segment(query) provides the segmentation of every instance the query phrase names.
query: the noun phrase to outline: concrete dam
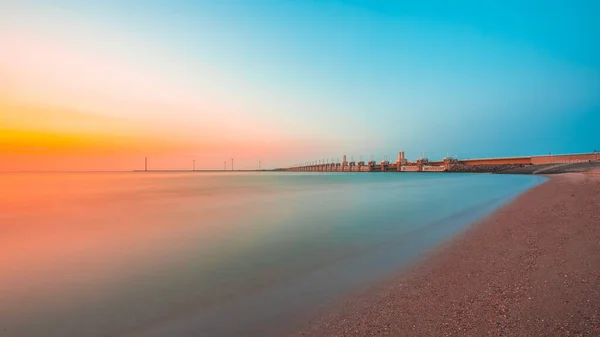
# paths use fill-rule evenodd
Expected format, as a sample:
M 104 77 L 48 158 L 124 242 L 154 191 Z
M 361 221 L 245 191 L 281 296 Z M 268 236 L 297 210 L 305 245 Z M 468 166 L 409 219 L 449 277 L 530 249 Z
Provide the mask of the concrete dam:
M 324 160 L 286 168 L 278 169 L 280 171 L 307 172 L 497 172 L 530 166 L 535 167 L 546 165 L 547 166 L 600 161 L 600 152 L 595 151 L 591 153 L 553 155 L 491 158 L 468 159 L 460 160 L 456 158 L 447 157 L 439 161 L 431 161 L 422 157 L 413 162 L 407 160 L 404 151 L 400 151 L 395 162 L 390 162 L 386 160 L 363 162 L 348 161 L 345 154 L 340 162 L 328 162 Z

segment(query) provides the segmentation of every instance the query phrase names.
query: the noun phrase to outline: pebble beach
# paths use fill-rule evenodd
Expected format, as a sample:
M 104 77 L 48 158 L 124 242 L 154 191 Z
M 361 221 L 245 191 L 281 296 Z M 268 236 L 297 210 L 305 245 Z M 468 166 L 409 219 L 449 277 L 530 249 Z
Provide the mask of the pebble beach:
M 303 336 L 586 336 L 600 336 L 600 175 L 598 170 L 584 173 L 569 173 L 549 176 L 548 181 L 528 191 L 468 229 L 424 258 L 407 271 L 329 308 L 294 335 Z

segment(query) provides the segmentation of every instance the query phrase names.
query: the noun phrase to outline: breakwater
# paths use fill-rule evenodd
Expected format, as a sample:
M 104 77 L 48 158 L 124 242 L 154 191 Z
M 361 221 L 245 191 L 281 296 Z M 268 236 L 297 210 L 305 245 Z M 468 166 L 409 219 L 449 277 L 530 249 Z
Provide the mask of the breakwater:
M 596 161 L 600 161 L 600 153 L 595 151 L 591 153 L 531 156 L 489 158 L 462 159 L 447 157 L 439 161 L 432 161 L 422 157 L 413 162 L 407 160 L 403 151 L 400 151 L 395 162 L 384 160 L 378 162 L 374 161 L 362 162 L 347 161 L 345 154 L 341 162 L 326 162 L 325 160 L 313 162 L 287 168 L 277 169 L 283 171 L 308 172 L 454 172 L 495 173 L 529 167 L 556 164 L 571 164 Z

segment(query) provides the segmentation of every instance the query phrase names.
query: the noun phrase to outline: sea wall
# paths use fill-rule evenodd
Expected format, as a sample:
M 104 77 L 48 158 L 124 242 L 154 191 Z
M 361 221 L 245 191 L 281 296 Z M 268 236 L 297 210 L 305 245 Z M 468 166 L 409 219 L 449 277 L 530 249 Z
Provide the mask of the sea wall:
M 558 163 L 576 163 L 594 161 L 600 160 L 600 153 L 592 153 L 588 154 L 583 154 L 563 155 L 559 155 L 537 156 L 531 158 L 531 163 L 535 165 L 543 164 Z
M 378 163 L 374 161 L 370 161 L 367 163 L 363 161 L 355 162 L 353 161 L 347 162 L 345 155 L 342 163 L 322 164 L 292 167 L 278 170 L 313 172 L 425 172 L 497 172 L 538 165 L 583 163 L 593 161 L 600 161 L 600 152 L 578 154 L 556 155 L 532 156 L 493 158 L 482 158 L 458 160 L 453 158 L 445 158 L 441 161 L 429 161 L 425 158 L 420 158 L 415 162 L 408 162 L 404 157 L 403 152 L 399 152 L 399 160 L 395 163 L 391 163 L 386 160 Z
M 454 172 L 477 173 L 490 173 L 499 172 L 503 171 L 523 167 L 527 165 L 521 164 L 487 164 L 471 165 L 467 165 L 460 163 L 452 165 L 447 172 Z

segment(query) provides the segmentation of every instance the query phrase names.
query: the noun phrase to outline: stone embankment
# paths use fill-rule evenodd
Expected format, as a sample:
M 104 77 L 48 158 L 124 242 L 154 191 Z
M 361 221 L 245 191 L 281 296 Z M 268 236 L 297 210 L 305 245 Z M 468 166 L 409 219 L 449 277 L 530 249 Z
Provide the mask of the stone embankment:
M 551 164 L 529 165 L 519 168 L 509 169 L 497 173 L 510 174 L 545 174 L 543 175 L 551 174 L 570 173 L 585 172 L 594 169 L 600 169 L 600 161 L 591 161 L 587 162 L 575 163 Z
M 492 164 L 470 165 L 460 163 L 452 165 L 446 172 L 482 173 L 522 174 L 552 174 L 565 173 L 584 172 L 596 168 L 600 169 L 600 161 L 589 161 L 591 162 L 551 164 L 528 165 L 518 164 Z
M 524 166 L 523 164 L 487 164 L 475 165 L 457 164 L 453 164 L 446 172 L 453 172 L 476 173 L 494 173 L 520 168 Z
M 568 173 L 572 173 L 587 172 L 587 171 L 600 169 L 600 161 L 591 161 L 589 162 L 575 163 L 567 165 L 554 167 L 543 171 L 543 174 L 551 174 Z

